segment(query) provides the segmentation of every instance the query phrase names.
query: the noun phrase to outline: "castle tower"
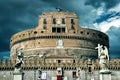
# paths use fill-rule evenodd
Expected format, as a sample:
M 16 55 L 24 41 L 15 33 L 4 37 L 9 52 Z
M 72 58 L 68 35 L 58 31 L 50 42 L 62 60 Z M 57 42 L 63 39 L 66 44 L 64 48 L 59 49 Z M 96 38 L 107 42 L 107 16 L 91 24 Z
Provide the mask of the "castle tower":
M 51 62 L 54 60 L 59 63 L 65 62 L 67 60 L 74 63 L 76 61 L 73 59 L 80 60 L 78 59 L 88 60 L 89 58 L 92 59 L 97 59 L 98 53 L 97 55 L 97 50 L 95 50 L 95 46 L 96 47 L 98 43 L 102 44 L 108 47 L 109 49 L 109 40 L 107 35 L 99 31 L 91 29 L 85 28 L 81 28 L 79 25 L 78 21 L 78 17 L 75 13 L 69 12 L 43 12 L 42 15 L 39 16 L 39 22 L 37 27 L 32 29 L 30 29 L 17 33 L 11 37 L 10 45 L 10 49 L 11 53 L 10 55 L 11 59 L 14 59 L 16 55 L 16 51 L 22 48 L 24 53 L 24 56 L 28 56 L 28 57 L 32 56 L 41 57 L 47 57 L 47 59 L 50 63 Z

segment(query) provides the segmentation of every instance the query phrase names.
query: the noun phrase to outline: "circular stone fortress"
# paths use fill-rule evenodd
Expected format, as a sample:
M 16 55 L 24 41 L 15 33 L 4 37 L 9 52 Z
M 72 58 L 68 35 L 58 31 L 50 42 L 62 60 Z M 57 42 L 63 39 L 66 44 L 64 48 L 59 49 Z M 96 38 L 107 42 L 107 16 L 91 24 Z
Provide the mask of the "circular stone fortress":
M 78 18 L 76 14 L 71 12 L 43 12 L 41 16 L 39 16 L 39 20 L 38 25 L 36 28 L 30 29 L 17 33 L 16 34 L 12 36 L 10 43 L 10 48 L 11 52 L 10 57 L 11 59 L 15 59 L 16 57 L 16 53 L 17 51 L 22 49 L 24 56 L 31 58 L 33 58 L 33 56 L 42 57 L 44 56 L 47 59 L 52 62 L 53 60 L 58 61 L 58 63 L 62 62 L 65 60 L 70 60 L 70 59 L 74 60 L 75 58 L 78 59 L 86 60 L 91 59 L 97 59 L 98 57 L 97 50 L 95 50 L 95 48 L 97 45 L 99 43 L 105 46 L 107 46 L 108 49 L 109 47 L 109 40 L 107 35 L 99 31 L 91 29 L 86 28 L 82 28 L 80 27 L 78 22 Z

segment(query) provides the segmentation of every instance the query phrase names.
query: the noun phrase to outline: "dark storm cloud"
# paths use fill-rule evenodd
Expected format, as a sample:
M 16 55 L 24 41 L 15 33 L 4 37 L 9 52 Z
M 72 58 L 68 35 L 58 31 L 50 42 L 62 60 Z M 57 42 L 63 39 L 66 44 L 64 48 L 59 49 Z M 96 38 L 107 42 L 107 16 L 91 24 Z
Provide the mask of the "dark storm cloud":
M 111 12 L 104 14 L 103 13 L 100 17 L 99 15 L 99 18 L 94 21 L 94 23 L 100 23 L 105 21 L 109 21 L 110 18 L 113 18 L 117 16 L 120 18 L 120 12 L 117 12 L 113 11 L 115 12 Z
M 110 53 L 112 58 L 120 58 L 120 42 L 119 44 L 120 38 L 120 28 L 112 27 L 108 30 L 110 31 L 107 31 L 108 36 L 109 34 L 110 42 Z
M 7 52 L 1 52 L 0 55 L 0 59 L 9 59 L 10 53 L 9 55 L 9 51 L 5 51 Z
M 46 3 L 48 3 L 52 6 L 56 8 L 57 7 L 59 7 L 63 9 L 63 11 L 68 11 L 66 10 L 70 11 L 74 11 L 77 12 L 81 9 L 80 8 L 79 6 L 85 1 L 83 0 L 40 0 Z M 82 2 L 82 3 L 81 4 L 81 2 Z M 81 5 L 81 7 L 82 7 L 82 6 Z
M 37 25 L 37 23 L 38 15 L 43 11 L 38 11 L 37 8 L 39 8 L 43 7 L 45 3 L 41 2 L 38 0 L 34 1 L 36 0 L 18 0 L 20 1 L 14 0 L 7 0 L 9 1 L 4 0 L 0 0 L 0 39 L 1 39 L 0 43 L 1 47 L 0 48 L 0 52 L 3 51 L 8 51 L 9 49 L 9 41 L 11 36 L 15 33 L 23 30 L 26 29 L 33 27 Z
M 8 51 L 9 49 L 9 41 L 11 36 L 15 33 L 29 28 L 36 27 L 38 23 L 38 17 L 41 13 L 41 12 L 46 10 L 47 11 L 46 9 L 48 9 L 48 12 L 52 6 L 49 2 L 47 2 L 40 0 L 7 0 L 9 1 L 5 0 L 0 0 L 0 39 L 1 39 L 0 43 L 1 47 L 0 48 L 0 52 L 3 51 Z
M 103 5 L 105 5 L 105 8 L 108 9 L 114 7 L 118 4 L 120 3 L 120 0 L 86 0 L 85 5 L 90 5 L 96 8 L 101 7 Z
M 113 60 L 113 58 L 118 59 L 120 59 L 120 53 L 119 55 L 120 51 L 119 49 L 110 49 L 110 56 Z M 114 52 L 114 56 L 113 54 Z

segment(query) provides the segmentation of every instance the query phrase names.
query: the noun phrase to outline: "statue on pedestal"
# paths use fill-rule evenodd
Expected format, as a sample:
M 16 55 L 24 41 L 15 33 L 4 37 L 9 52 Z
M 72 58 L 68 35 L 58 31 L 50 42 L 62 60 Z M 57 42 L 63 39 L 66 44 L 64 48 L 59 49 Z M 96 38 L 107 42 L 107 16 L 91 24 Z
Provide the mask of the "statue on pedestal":
M 102 47 L 104 46 L 99 44 L 98 45 L 95 49 L 98 49 L 98 58 L 101 60 L 99 62 L 101 69 L 100 73 L 101 72 L 110 71 L 108 70 L 107 61 L 109 61 L 109 57 L 108 50 L 106 46 Z
M 21 72 L 21 66 L 24 62 L 23 61 L 24 56 L 23 55 L 22 49 L 21 49 L 16 52 L 17 54 L 16 62 L 15 67 L 15 72 Z

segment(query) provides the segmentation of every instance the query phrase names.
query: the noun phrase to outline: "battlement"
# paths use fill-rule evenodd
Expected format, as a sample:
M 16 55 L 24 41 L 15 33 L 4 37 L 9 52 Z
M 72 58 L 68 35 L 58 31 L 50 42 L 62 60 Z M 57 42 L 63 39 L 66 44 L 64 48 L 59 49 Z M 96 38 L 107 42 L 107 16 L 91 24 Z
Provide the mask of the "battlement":
M 76 70 L 77 67 L 80 67 L 81 70 L 85 70 L 89 68 L 87 67 L 91 67 L 92 71 L 100 70 L 99 60 L 93 61 L 84 61 L 80 60 L 78 63 L 77 59 L 75 62 L 64 62 L 66 63 L 62 62 L 61 63 L 55 62 L 47 62 L 47 60 L 44 60 L 46 61 L 40 59 L 36 59 L 32 60 L 31 58 L 31 60 L 27 59 L 25 61 L 24 59 L 24 64 L 22 65 L 22 69 L 25 70 L 32 70 L 36 69 L 49 70 L 55 70 L 59 67 L 63 68 L 65 70 Z M 4 60 L 5 61 L 1 61 L 0 64 L 0 71 L 9 70 L 14 70 L 14 66 L 16 61 L 14 60 L 9 60 L 8 62 Z M 115 70 L 120 70 L 120 60 L 112 60 L 109 62 L 108 60 L 107 64 L 109 69 L 114 71 Z

